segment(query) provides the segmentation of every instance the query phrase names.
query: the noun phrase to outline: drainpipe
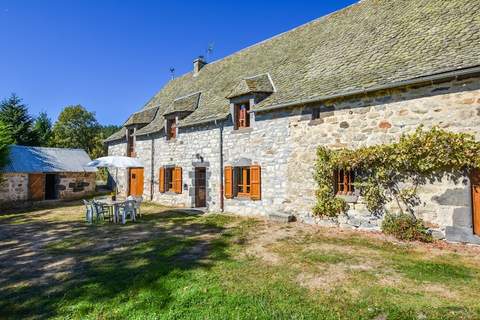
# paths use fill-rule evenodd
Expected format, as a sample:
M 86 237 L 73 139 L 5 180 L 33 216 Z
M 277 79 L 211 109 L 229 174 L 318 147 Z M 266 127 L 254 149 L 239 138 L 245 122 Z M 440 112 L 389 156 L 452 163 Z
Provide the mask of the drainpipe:
M 154 189 L 154 159 L 155 151 L 154 136 L 152 136 L 151 143 L 151 171 L 150 176 L 151 174 L 150 185 L 150 201 L 153 201 Z
M 223 175 L 223 166 L 224 168 L 223 161 L 223 134 L 224 124 L 222 120 L 219 125 L 219 165 L 220 175 L 219 173 L 220 180 L 219 178 L 220 186 L 220 208 L 221 212 L 224 212 L 224 196 Z M 217 120 L 215 120 L 215 125 L 217 125 Z

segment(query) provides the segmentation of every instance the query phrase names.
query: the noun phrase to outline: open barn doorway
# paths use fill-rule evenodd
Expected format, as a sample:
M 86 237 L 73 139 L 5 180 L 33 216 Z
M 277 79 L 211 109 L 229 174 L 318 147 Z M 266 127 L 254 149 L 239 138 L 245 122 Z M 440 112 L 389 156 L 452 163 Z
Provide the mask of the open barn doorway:
M 45 177 L 45 199 L 48 200 L 52 200 L 57 199 L 57 192 L 56 187 L 57 175 L 55 174 L 46 174 Z

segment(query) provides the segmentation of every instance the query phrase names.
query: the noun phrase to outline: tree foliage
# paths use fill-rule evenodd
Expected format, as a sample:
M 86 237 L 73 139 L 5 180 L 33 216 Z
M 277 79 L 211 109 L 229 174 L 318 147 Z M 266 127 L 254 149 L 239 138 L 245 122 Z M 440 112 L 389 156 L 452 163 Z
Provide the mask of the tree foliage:
M 14 144 L 30 146 L 37 145 L 38 141 L 35 132 L 32 131 L 33 118 L 29 115 L 27 107 L 17 95 L 13 94 L 10 97 L 0 102 L 0 122 L 7 126 L 11 142 Z
M 100 130 L 100 126 L 95 117 L 95 114 L 86 110 L 83 106 L 79 105 L 65 107 L 60 114 L 57 121 L 54 126 L 52 132 L 52 145 L 56 147 L 71 148 L 80 148 L 85 150 L 91 157 L 95 152 L 98 147 Z
M 12 141 L 11 140 L 11 135 L 9 131 L 10 130 L 4 123 L 0 121 L 0 169 L 1 169 L 8 163 L 9 147 Z M 0 183 L 2 183 L 1 171 L 0 174 Z
M 46 112 L 41 112 L 37 118 L 36 118 L 34 123 L 33 126 L 33 132 L 36 134 L 39 147 L 40 146 L 49 146 L 52 134 L 52 123 Z
M 391 201 L 395 201 L 401 214 L 408 213 L 415 219 L 414 208 L 420 203 L 417 192 L 418 187 L 427 183 L 437 181 L 445 177 L 457 181 L 468 175 L 473 168 L 480 168 L 480 145 L 471 134 L 449 132 L 435 127 L 429 130 L 420 127 L 412 134 L 402 136 L 399 142 L 387 145 L 379 145 L 352 150 L 348 149 L 332 150 L 322 147 L 317 150 L 316 179 L 318 184 L 317 199 L 317 204 L 314 211 L 317 215 L 338 215 L 345 207 L 341 205 L 342 200 L 335 197 L 333 190 L 332 171 L 336 168 L 342 168 L 356 171 L 356 186 L 360 189 L 370 211 L 375 213 L 382 214 L 386 212 L 385 205 Z

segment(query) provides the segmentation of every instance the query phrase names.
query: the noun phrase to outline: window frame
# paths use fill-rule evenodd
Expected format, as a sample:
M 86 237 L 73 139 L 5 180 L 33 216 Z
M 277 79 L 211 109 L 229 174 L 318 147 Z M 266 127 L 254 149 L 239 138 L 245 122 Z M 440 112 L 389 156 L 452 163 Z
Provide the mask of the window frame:
M 164 180 L 165 188 L 165 192 L 175 192 L 174 183 L 174 173 L 175 167 L 165 167 L 165 182 Z
M 250 114 L 250 101 L 247 101 L 243 102 L 234 104 L 235 125 L 235 129 L 243 129 L 250 128 L 251 123 Z
M 135 130 L 134 128 L 131 128 L 127 129 L 127 157 L 134 157 L 136 156 L 135 147 Z
M 355 170 L 348 170 L 341 168 L 334 170 L 334 189 L 335 195 L 340 196 L 349 196 L 356 195 L 355 180 Z
M 177 135 L 177 124 L 176 117 L 172 118 L 167 118 L 166 128 L 166 139 L 168 140 L 172 140 L 176 139 Z
M 250 170 L 251 170 L 250 166 L 244 166 L 242 167 L 235 167 L 234 169 L 235 181 L 235 191 L 236 189 L 235 195 L 238 197 L 251 197 L 251 185 Z

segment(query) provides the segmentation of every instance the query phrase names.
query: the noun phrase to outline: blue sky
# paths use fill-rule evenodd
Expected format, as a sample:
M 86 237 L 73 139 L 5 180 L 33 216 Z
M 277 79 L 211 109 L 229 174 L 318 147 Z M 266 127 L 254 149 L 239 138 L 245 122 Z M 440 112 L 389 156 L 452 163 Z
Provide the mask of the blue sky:
M 177 76 L 191 70 L 194 57 L 205 53 L 209 44 L 214 43 L 214 50 L 210 60 L 216 60 L 255 43 L 356 2 L 352 0 L 336 1 L 217 1 L 172 1 L 86 0 L 80 1 L 0 0 L 0 98 L 4 98 L 15 92 L 24 100 L 33 115 L 45 110 L 54 120 L 65 105 L 80 104 L 95 112 L 101 124 L 122 124 L 131 113 L 141 108 L 170 78 L 170 67 L 175 67 Z

